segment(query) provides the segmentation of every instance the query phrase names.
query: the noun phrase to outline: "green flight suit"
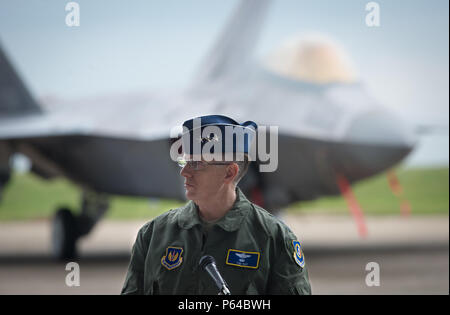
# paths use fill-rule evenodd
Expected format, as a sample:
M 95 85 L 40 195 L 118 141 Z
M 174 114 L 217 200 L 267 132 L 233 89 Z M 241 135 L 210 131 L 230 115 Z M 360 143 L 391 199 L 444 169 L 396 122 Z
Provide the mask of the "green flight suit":
M 296 237 L 287 226 L 265 210 L 249 202 L 239 188 L 236 189 L 237 197 L 233 207 L 227 214 L 206 231 L 199 216 L 197 206 L 191 201 L 181 208 L 170 210 L 144 225 L 140 230 L 132 250 L 132 255 L 122 294 L 217 294 L 218 290 L 206 271 L 199 269 L 199 260 L 204 255 L 214 256 L 219 271 L 227 283 L 232 295 L 255 294 L 312 294 L 303 255 Z

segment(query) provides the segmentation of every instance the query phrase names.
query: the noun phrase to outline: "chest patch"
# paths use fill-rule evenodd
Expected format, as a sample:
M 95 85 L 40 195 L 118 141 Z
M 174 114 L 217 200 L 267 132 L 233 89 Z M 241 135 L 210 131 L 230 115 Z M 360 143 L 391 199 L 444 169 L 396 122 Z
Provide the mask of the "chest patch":
M 183 260 L 182 256 L 183 250 L 183 248 L 170 246 L 166 248 L 166 255 L 161 258 L 161 263 L 166 269 L 171 270 L 180 266 Z
M 259 266 L 260 253 L 258 252 L 249 252 L 238 250 L 233 249 L 229 249 L 228 252 L 226 260 L 226 264 L 229 265 L 246 268 L 257 269 Z

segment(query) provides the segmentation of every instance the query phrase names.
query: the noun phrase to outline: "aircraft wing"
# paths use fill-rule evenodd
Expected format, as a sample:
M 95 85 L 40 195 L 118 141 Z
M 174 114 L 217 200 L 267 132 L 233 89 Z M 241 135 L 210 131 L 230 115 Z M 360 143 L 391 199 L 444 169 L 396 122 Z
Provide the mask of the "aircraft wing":
M 77 135 L 85 136 L 92 135 L 117 138 L 146 140 L 167 139 L 170 135 L 170 128 L 174 123 L 171 113 L 177 105 L 177 100 L 165 100 L 149 95 L 142 96 L 137 100 L 131 96 L 125 95 L 123 96 L 113 96 L 101 99 L 87 99 L 58 105 L 57 109 L 32 114 L 28 113 L 0 116 L 0 140 L 26 139 L 31 138 Z

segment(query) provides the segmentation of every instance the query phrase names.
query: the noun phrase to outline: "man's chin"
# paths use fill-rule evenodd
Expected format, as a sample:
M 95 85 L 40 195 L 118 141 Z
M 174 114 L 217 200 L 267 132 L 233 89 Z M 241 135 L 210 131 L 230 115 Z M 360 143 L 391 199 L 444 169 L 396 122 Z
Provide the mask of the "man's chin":
M 186 198 L 190 200 L 193 200 L 195 197 L 195 193 L 192 191 L 188 189 L 186 189 L 185 192 Z

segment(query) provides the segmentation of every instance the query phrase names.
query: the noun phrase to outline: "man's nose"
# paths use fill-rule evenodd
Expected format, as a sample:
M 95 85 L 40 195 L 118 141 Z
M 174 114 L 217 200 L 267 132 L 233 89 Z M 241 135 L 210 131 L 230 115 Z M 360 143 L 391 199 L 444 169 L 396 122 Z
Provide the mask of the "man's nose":
M 180 175 L 184 177 L 192 177 L 192 175 L 191 170 L 187 165 L 183 167 L 180 172 Z

